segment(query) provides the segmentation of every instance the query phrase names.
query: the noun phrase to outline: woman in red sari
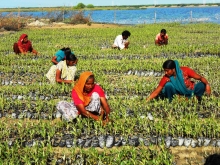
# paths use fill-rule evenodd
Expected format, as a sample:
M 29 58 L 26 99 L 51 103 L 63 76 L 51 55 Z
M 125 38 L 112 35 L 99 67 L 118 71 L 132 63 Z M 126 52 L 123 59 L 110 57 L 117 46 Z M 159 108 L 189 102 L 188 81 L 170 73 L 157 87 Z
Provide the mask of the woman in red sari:
M 28 35 L 26 34 L 22 34 L 19 39 L 17 43 L 14 43 L 13 48 L 13 49 L 16 55 L 17 54 L 24 54 L 24 55 L 28 53 L 29 52 L 34 53 L 32 54 L 37 55 L 38 52 L 37 51 L 33 49 L 32 44 L 30 40 L 28 40 Z
M 207 80 L 202 76 L 197 73 L 192 69 L 188 67 L 184 66 L 180 67 L 178 61 L 176 60 L 168 60 L 163 63 L 163 68 L 165 72 L 165 74 L 162 78 L 158 86 L 150 95 L 147 99 L 147 101 L 149 101 L 154 98 L 160 95 L 163 97 L 168 98 L 170 102 L 171 102 L 173 98 L 176 94 L 184 96 L 188 98 L 191 98 L 194 94 L 198 100 L 199 103 L 201 103 L 203 95 L 205 91 L 209 96 L 211 93 L 211 88 Z M 199 81 L 197 82 L 191 81 L 191 77 L 192 78 Z

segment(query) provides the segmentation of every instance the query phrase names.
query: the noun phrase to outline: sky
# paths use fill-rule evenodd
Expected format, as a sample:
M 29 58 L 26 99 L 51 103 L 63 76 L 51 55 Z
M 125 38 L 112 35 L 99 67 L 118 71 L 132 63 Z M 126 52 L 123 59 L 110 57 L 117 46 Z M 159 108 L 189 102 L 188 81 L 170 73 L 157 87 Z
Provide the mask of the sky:
M 79 3 L 82 3 L 86 5 L 91 4 L 92 4 L 95 6 L 113 6 L 118 5 L 116 6 L 125 5 L 148 5 L 171 4 L 182 4 L 199 3 L 203 3 L 201 4 L 208 3 L 220 3 L 220 0 L 165 0 L 134 0 L 136 1 L 128 0 L 0 0 L 0 8 L 9 8 L 28 7 L 47 7 L 66 6 L 75 6 Z

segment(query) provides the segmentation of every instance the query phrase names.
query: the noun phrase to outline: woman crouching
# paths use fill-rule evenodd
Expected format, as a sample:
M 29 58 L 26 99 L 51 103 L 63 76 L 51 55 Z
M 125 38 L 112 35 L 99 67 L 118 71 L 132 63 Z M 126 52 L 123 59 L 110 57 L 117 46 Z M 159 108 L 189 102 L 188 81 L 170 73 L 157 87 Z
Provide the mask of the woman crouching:
M 46 76 L 52 84 L 57 82 L 58 83 L 64 83 L 69 84 L 74 82 L 75 76 L 77 69 L 76 67 L 78 60 L 74 54 L 72 53 L 66 55 L 65 60 L 61 61 L 56 65 L 51 66 L 51 67 Z
M 61 101 L 57 104 L 57 108 L 59 112 L 63 115 L 64 119 L 68 120 L 72 120 L 73 119 L 79 114 L 85 117 L 91 118 L 97 121 L 100 120 L 105 124 L 110 121 L 109 120 L 110 108 L 107 102 L 104 91 L 103 90 L 98 84 L 95 84 L 95 78 L 93 73 L 89 71 L 82 73 L 77 83 L 74 87 L 72 91 L 72 97 L 73 103 L 69 103 L 65 101 Z
M 170 102 L 171 102 L 175 94 L 176 95 L 182 95 L 188 98 L 191 98 L 194 94 L 198 100 L 199 104 L 201 102 L 202 98 L 202 96 L 206 90 L 206 92 L 209 96 L 211 92 L 211 88 L 207 80 L 203 77 L 195 72 L 195 71 L 188 67 L 180 67 L 178 61 L 168 60 L 163 63 L 163 68 L 165 72 L 165 74 L 161 80 L 158 86 L 150 95 L 147 99 L 147 101 L 148 101 L 156 97 L 160 94 L 166 98 L 168 98 Z M 198 80 L 201 82 L 196 83 L 190 80 L 192 78 L 196 79 L 194 80 Z

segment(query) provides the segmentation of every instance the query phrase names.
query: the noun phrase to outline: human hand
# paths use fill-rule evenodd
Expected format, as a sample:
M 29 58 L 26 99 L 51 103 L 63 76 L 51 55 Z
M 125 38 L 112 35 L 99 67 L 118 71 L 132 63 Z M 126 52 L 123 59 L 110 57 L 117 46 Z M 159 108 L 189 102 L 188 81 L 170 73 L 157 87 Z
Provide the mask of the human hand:
M 148 97 L 146 98 L 146 102 L 148 102 L 152 99 L 149 97 Z
M 67 81 L 65 82 L 70 84 L 75 82 L 72 80 L 65 80 Z
M 207 95 L 210 95 L 211 93 L 211 88 L 209 84 L 207 84 L 206 87 L 205 92 L 206 90 Z
M 106 124 L 110 122 L 110 120 L 108 116 L 106 116 L 106 117 L 103 121 L 102 119 L 102 123 L 105 127 Z
M 128 40 L 127 42 L 124 43 L 124 47 L 125 45 L 124 49 L 127 49 L 129 44 Z
M 104 120 L 104 121 L 109 122 L 110 120 L 108 116 L 106 116 Z
M 32 50 L 32 52 L 34 55 L 38 55 L 38 52 L 36 50 Z

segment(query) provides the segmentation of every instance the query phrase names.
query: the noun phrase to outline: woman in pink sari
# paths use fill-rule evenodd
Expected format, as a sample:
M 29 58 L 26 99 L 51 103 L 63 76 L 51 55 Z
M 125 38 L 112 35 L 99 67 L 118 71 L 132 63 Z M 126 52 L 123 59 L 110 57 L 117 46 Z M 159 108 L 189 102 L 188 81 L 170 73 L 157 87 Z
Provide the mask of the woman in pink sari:
M 37 55 L 38 52 L 37 51 L 33 49 L 32 44 L 30 40 L 28 40 L 28 35 L 26 34 L 22 34 L 19 39 L 17 43 L 14 43 L 13 48 L 13 49 L 16 55 L 17 54 L 24 54 L 24 55 L 28 53 L 29 52 L 34 53 L 32 54 Z

